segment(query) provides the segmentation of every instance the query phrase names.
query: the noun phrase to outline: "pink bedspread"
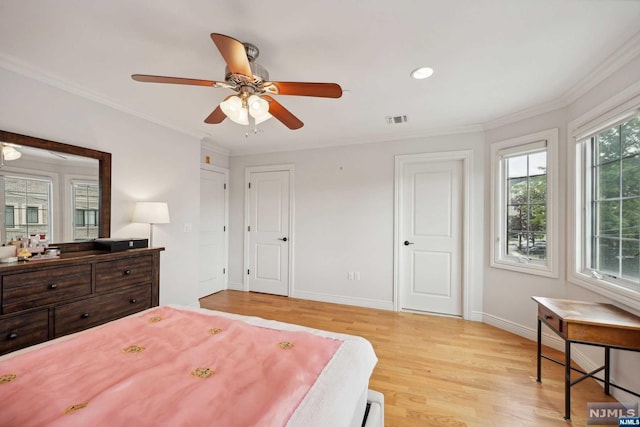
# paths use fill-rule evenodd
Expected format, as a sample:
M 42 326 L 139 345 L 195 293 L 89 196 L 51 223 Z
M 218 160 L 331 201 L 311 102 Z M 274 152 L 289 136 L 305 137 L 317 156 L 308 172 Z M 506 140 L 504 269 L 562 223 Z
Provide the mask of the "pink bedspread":
M 70 339 L 0 362 L 0 426 L 120 426 L 126 424 L 140 426 L 280 426 L 286 423 L 343 341 L 316 336 L 306 332 L 283 331 L 248 325 L 242 321 L 162 307 L 142 315 L 116 321 Z

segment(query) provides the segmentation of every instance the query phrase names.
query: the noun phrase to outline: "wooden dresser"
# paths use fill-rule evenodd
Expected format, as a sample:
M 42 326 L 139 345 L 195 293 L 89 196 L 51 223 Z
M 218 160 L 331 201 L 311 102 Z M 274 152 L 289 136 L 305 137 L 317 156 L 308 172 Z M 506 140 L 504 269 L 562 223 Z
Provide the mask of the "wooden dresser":
M 0 296 L 0 355 L 123 317 L 159 304 L 159 264 L 161 248 L 136 249 L 114 252 L 94 250 L 92 243 L 63 245 L 61 258 L 52 260 L 19 262 L 14 264 L 0 264 L 1 291 Z

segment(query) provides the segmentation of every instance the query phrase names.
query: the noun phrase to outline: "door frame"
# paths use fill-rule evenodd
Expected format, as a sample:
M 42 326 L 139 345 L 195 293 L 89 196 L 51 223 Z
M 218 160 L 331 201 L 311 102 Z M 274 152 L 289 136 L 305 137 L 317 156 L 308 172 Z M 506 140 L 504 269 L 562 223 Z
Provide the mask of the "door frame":
M 229 184 L 229 169 L 205 163 L 201 163 L 200 168 L 202 175 L 202 170 L 205 170 L 223 174 L 226 187 L 224 194 L 225 209 L 224 210 L 224 222 L 227 230 L 224 233 L 224 249 L 223 260 L 225 271 L 223 279 L 223 284 L 225 289 L 228 289 L 229 267 L 229 191 L 230 193 Z M 201 174 L 200 179 L 203 178 Z
M 250 268 L 249 263 L 249 234 L 248 229 L 250 222 L 249 201 L 249 185 L 251 173 L 258 172 L 264 172 L 289 171 L 289 221 L 287 233 L 289 249 L 288 254 L 288 287 L 287 296 L 292 296 L 294 287 L 294 271 L 293 267 L 294 259 L 294 237 L 292 232 L 295 223 L 294 212 L 295 199 L 294 190 L 294 176 L 295 168 L 293 164 L 281 164 L 279 165 L 251 166 L 245 168 L 245 173 L 244 192 L 245 190 L 244 228 L 243 232 L 244 236 L 244 247 L 243 251 L 244 255 L 243 270 L 243 291 L 247 292 L 250 291 L 249 287 L 248 276 L 245 272 Z
M 402 311 L 399 300 L 400 290 L 400 260 L 403 238 L 402 222 L 403 208 L 403 189 L 402 180 L 405 166 L 412 163 L 452 161 L 462 161 L 462 202 L 461 263 L 461 283 L 462 315 L 463 319 L 471 319 L 469 301 L 471 284 L 470 280 L 472 235 L 471 230 L 471 172 L 473 151 L 469 150 L 453 151 L 399 155 L 395 155 L 395 170 L 394 185 L 395 189 L 394 202 L 394 248 L 393 263 L 394 267 L 393 290 L 393 303 L 394 311 Z

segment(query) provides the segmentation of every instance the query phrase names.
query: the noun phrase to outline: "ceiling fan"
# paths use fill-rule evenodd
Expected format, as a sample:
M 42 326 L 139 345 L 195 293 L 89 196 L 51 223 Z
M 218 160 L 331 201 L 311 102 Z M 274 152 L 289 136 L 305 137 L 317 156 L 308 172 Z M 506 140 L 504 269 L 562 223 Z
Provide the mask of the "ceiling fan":
M 267 70 L 255 61 L 259 54 L 258 48 L 250 43 L 243 43 L 231 37 L 222 34 L 212 33 L 211 38 L 220 52 L 227 65 L 224 82 L 186 78 L 135 74 L 131 76 L 135 81 L 159 83 L 180 84 L 232 89 L 238 94 L 229 96 L 203 121 L 210 124 L 219 124 L 227 117 L 239 124 L 248 125 L 250 115 L 257 124 L 274 117 L 290 129 L 300 129 L 304 123 L 274 99 L 271 95 L 289 95 L 337 98 L 342 97 L 342 90 L 339 84 L 333 83 L 282 82 L 270 81 Z

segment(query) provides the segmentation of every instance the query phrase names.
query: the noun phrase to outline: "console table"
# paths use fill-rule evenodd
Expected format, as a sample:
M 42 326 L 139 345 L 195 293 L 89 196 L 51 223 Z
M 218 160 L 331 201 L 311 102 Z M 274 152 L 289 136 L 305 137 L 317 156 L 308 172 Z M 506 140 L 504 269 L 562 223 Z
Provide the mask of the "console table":
M 538 305 L 537 336 L 537 381 L 541 383 L 541 357 L 559 364 L 565 366 L 565 419 L 570 421 L 570 387 L 587 378 L 593 378 L 604 383 L 604 393 L 610 395 L 610 387 L 614 387 L 638 397 L 640 395 L 610 382 L 610 348 L 640 352 L 640 317 L 609 304 L 567 300 L 541 297 L 531 297 Z M 604 366 L 587 373 L 579 369 L 571 367 L 571 343 L 576 343 L 604 347 Z M 565 341 L 565 361 L 561 362 L 542 354 L 541 333 L 542 322 Z M 572 381 L 571 376 L 572 369 L 583 374 L 580 378 Z M 595 374 L 604 370 L 604 380 L 594 376 Z

